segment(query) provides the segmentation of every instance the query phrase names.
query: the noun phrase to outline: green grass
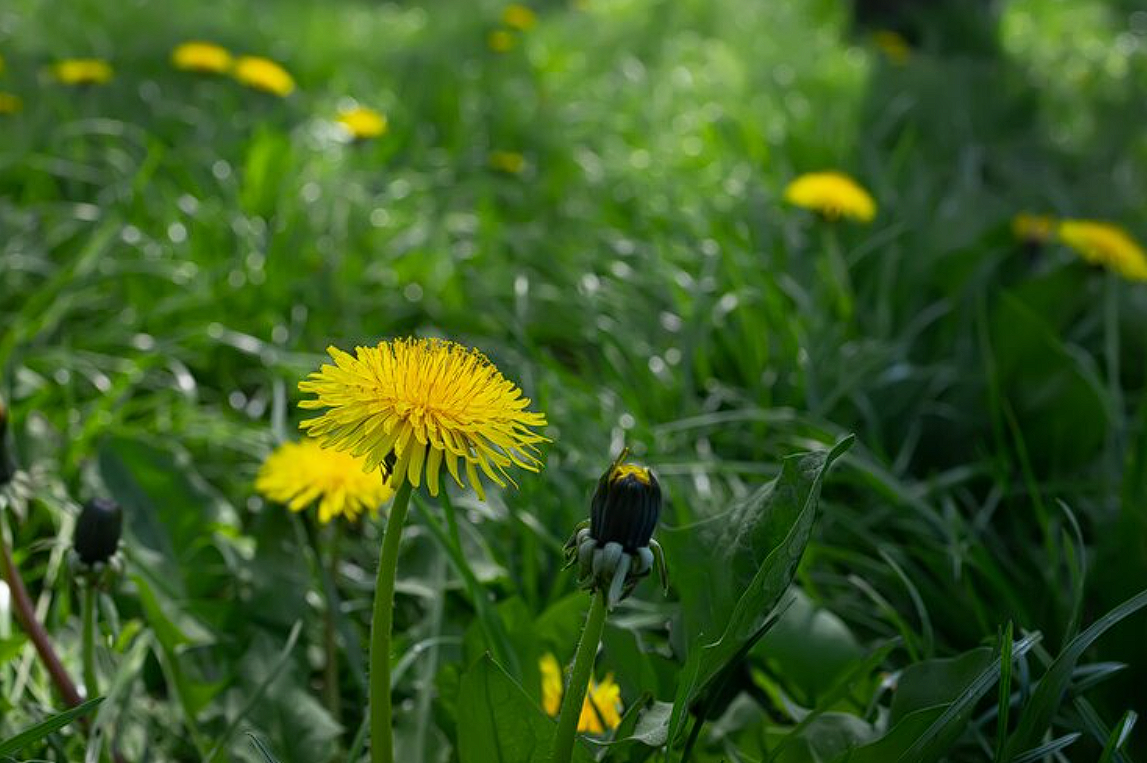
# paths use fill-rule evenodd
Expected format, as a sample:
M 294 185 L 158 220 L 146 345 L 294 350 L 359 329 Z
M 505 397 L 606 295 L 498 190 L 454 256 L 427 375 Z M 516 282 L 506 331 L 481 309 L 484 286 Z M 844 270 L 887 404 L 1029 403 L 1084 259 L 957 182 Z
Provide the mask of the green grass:
M 77 501 L 110 492 L 129 508 L 125 576 L 101 604 L 107 642 L 97 657 L 103 681 L 124 683 L 99 712 L 128 760 L 200 760 L 220 742 L 227 760 L 345 760 L 365 710 L 365 684 L 353 667 L 364 654 L 380 528 L 371 522 L 346 534 L 337 584 L 346 607 L 339 720 L 322 705 L 322 600 L 303 521 L 253 496 L 254 471 L 277 440 L 295 436 L 297 381 L 320 364 L 323 351 L 405 334 L 444 335 L 481 348 L 548 414 L 546 469 L 481 502 L 455 491 L 465 571 L 449 564 L 435 533 L 440 501 L 412 513 L 397 586 L 396 737 L 410 760 L 456 760 L 464 673 L 490 645 L 475 621 L 474 580 L 494 595 L 493 611 L 521 665 L 510 672 L 536 700 L 540 651 L 570 660 L 588 599 L 561 568 L 560 545 L 586 513 L 593 484 L 624 443 L 657 471 L 668 496 L 661 529 L 681 548 L 668 598 L 648 582 L 612 617 L 596 672 L 616 674 L 628 708 L 645 692 L 671 702 L 685 658 L 681 616 L 691 577 L 714 550 L 687 528 L 732 506 L 779 473 L 782 457 L 858 437 L 827 479 L 813 536 L 796 575 L 809 620 L 796 604 L 736 668 L 736 698 L 704 727 L 692 760 L 765 760 L 795 726 L 776 760 L 809 760 L 805 738 L 874 738 L 885 731 L 886 707 L 908 716 L 880 679 L 946 670 L 956 690 L 926 696 L 918 707 L 962 700 L 956 732 L 909 738 L 952 761 L 1021 753 L 1080 730 L 1064 757 L 1097 760 L 1126 710 L 1142 710 L 1142 612 L 1087 645 L 1066 670 L 1067 695 L 1044 698 L 1035 684 L 1076 635 L 1140 591 L 1147 572 L 1147 288 L 1089 268 L 1057 245 L 1030 256 L 1013 242 L 1007 225 L 1017 211 L 1110 219 L 1147 241 L 1147 19 L 1128 2 L 1010 0 L 993 19 L 951 11 L 922 18 L 915 54 L 903 68 L 885 62 L 840 2 L 609 0 L 538 5 L 539 24 L 502 56 L 485 46 L 501 4 L 140 0 L 126 9 L 88 1 L 13 0 L 0 10 L 0 88 L 23 96 L 25 113 L 0 119 L 0 394 L 9 401 L 23 493 L 3 512 L 17 558 L 67 665 L 80 675 L 79 598 L 63 560 Z M 285 101 L 170 69 L 170 48 L 194 37 L 282 60 L 300 88 Z M 0 740 L 62 710 L 0 597 Z M 831 167 L 848 170 L 872 191 L 881 209 L 873 225 L 827 224 L 780 201 L 785 183 L 800 172 Z M 388 113 L 390 133 L 360 146 L 337 141 L 328 120 L 348 97 Z M 111 58 L 118 77 L 106 87 L 70 90 L 42 76 L 50 60 L 85 54 Z M 81 760 L 86 734 L 81 727 L 45 741 L 39 759 Z M 1011 623 L 1010 700 L 999 697 L 1001 632 Z M 527 163 L 521 176 L 490 169 L 492 150 L 520 151 Z M 662 760 L 653 748 L 623 743 L 608 760 Z M 826 278 L 828 251 L 847 262 L 847 281 Z M 1137 726 L 1122 758 L 1147 749 Z M 1008 705 L 1011 731 L 1002 741 L 995 717 Z M 280 660 L 295 622 L 303 623 L 296 647 Z M 802 707 L 823 713 L 801 728 Z

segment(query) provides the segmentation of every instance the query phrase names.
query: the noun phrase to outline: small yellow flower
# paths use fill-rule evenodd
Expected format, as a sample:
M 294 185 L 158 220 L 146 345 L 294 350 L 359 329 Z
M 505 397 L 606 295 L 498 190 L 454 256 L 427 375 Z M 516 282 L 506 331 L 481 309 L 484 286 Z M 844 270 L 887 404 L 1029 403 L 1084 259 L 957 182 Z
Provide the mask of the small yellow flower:
M 1104 266 L 1130 280 L 1147 281 L 1147 252 L 1123 229 L 1111 223 L 1087 220 L 1065 220 L 1059 223 L 1056 232 L 1060 241 L 1077 252 L 1086 262 Z
M 344 111 L 338 117 L 337 121 L 347 134 L 356 139 L 361 140 L 379 137 L 385 134 L 388 128 L 388 121 L 385 115 L 365 107 L 355 107 L 355 108 Z
M 606 729 L 616 729 L 620 723 L 623 707 L 620 696 L 620 688 L 613 679 L 612 674 L 608 674 L 599 684 L 591 679 L 579 719 L 578 731 L 582 733 L 603 734 Z M 542 698 L 544 711 L 553 718 L 559 714 L 563 693 L 563 681 L 561 668 L 555 656 L 547 653 L 539 661 L 542 683 Z
M 326 447 L 336 448 L 365 459 L 367 469 L 375 469 L 395 458 L 390 482 L 396 491 L 407 481 L 419 488 L 424 474 L 431 496 L 438 494 L 440 468 L 443 462 L 456 482 L 464 487 L 459 471 L 460 459 L 469 483 L 483 500 L 484 490 L 477 470 L 501 487 L 512 481 L 505 469 L 513 464 L 535 473 L 541 467 L 536 445 L 547 440 L 530 428 L 546 426 L 545 414 L 526 411 L 531 401 L 480 352 L 446 340 L 406 338 L 380 342 L 376 347 L 356 347 L 353 356 L 332 346 L 327 349 L 336 365 L 325 365 L 298 385 L 301 392 L 313 393 L 317 398 L 300 402 L 301 409 L 326 409 L 319 417 L 302 422 L 299 426 Z
M 254 89 L 263 91 L 284 98 L 295 90 L 295 83 L 289 72 L 279 64 L 267 58 L 256 56 L 241 56 L 234 62 L 233 75 L 239 82 Z
M 1053 238 L 1056 228 L 1056 222 L 1053 217 L 1046 215 L 1036 215 L 1024 213 L 1020 213 L 1013 218 L 1011 226 L 1014 237 L 1020 242 L 1034 244 L 1045 244 Z
M 897 65 L 904 65 L 911 58 L 911 47 L 905 38 L 897 32 L 890 30 L 879 30 L 872 33 L 872 40 L 890 62 Z
M 298 442 L 285 442 L 267 458 L 258 474 L 255 487 L 267 499 L 284 504 L 293 511 L 301 511 L 319 500 L 318 520 L 324 524 L 339 516 L 354 520 L 365 510 L 375 513 L 380 505 L 389 499 L 393 493 L 378 470 L 364 471 L 363 460 L 341 451 L 325 449 L 312 439 L 305 439 Z
M 9 114 L 15 114 L 22 111 L 23 103 L 21 98 L 11 93 L 0 91 L 0 115 Z
M 232 67 L 233 59 L 229 51 L 223 47 L 214 43 L 198 41 L 191 41 L 180 44 L 172 52 L 172 62 L 176 69 L 201 73 L 220 74 L 226 73 Z
M 876 203 L 870 194 L 852 178 L 840 172 L 827 171 L 802 174 L 791 182 L 784 191 L 784 199 L 793 205 L 815 211 L 831 221 L 843 217 L 869 223 L 876 215 Z
M 509 28 L 521 31 L 526 31 L 534 27 L 537 22 L 537 17 L 534 11 L 527 6 L 517 3 L 513 3 L 505 7 L 502 16 L 503 23 Z
M 106 60 L 91 58 L 83 58 L 79 59 L 67 59 L 57 62 L 51 69 L 52 76 L 62 84 L 73 85 L 85 85 L 104 84 L 111 80 L 114 74 L 111 66 Z
M 491 152 L 489 156 L 489 164 L 491 168 L 509 174 L 520 174 L 524 171 L 526 164 L 525 157 L 521 154 L 516 152 L 499 150 Z
M 490 32 L 487 38 L 487 42 L 490 49 L 497 53 L 504 53 L 513 49 L 515 45 L 515 38 L 510 32 L 503 29 L 497 29 Z

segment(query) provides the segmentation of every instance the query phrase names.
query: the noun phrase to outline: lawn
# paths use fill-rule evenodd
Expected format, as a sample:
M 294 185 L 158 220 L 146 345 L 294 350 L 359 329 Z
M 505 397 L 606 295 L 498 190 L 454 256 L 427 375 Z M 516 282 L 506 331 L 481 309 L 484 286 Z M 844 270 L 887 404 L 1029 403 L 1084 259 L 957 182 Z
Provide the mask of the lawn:
M 1147 254 L 1147 17 L 1133 0 L 862 1 L 608 0 L 365 2 L 7 0 L 0 12 L 0 533 L 9 557 L 0 584 L 0 758 L 13 760 L 478 763 L 1125 761 L 1146 755 L 1143 637 L 1147 625 Z M 196 39 L 228 50 L 218 73 L 175 67 L 172 50 Z M 355 362 L 397 363 L 387 398 L 360 391 Z M 108 63 L 105 82 L 69 85 L 58 63 L 88 57 Z M 796 178 L 834 171 L 828 206 L 793 192 Z M 239 56 L 268 58 L 268 65 L 242 80 Z

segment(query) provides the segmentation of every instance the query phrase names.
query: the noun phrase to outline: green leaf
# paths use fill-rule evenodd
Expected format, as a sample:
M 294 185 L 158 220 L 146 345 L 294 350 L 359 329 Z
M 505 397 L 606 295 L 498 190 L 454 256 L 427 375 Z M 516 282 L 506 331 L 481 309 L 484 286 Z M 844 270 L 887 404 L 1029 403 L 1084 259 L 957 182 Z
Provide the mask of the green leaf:
M 75 707 L 55 715 L 0 743 L 0 756 L 11 755 L 66 726 L 76 719 L 85 715 L 93 710 L 103 701 L 104 697 L 98 697 L 87 701 Z
M 556 724 L 488 654 L 481 658 L 463 675 L 457 706 L 463 709 L 457 719 L 459 756 L 462 763 L 545 763 L 548 759 Z M 592 757 L 583 747 L 577 746 L 573 758 L 580 763 L 591 763 Z
M 1076 664 L 1085 651 L 1106 631 L 1125 618 L 1147 605 L 1147 591 L 1146 589 L 1109 612 L 1072 640 L 1063 650 L 1040 680 L 1029 702 L 1025 706 L 1005 751 L 1004 760 L 1008 761 L 1037 744 L 1047 730 L 1069 684 Z
M 731 577 L 733 588 L 741 593 L 731 608 L 719 600 L 714 602 L 710 629 L 699 634 L 690 646 L 688 658 L 679 683 L 669 729 L 669 740 L 676 740 L 684 727 L 685 714 L 729 665 L 741 657 L 763 634 L 773 610 L 789 586 L 809 539 L 816 515 L 821 484 L 831 464 L 853 445 L 854 438 L 850 436 L 840 441 L 829 451 L 791 456 L 783 460 L 781 472 L 776 479 L 720 519 L 721 532 L 711 539 L 709 563 L 697 568 L 719 570 L 722 576 Z M 721 634 L 715 641 L 709 641 L 716 632 Z
M 992 650 L 988 646 L 972 650 L 954 658 L 928 660 L 908 666 L 900 675 L 890 708 L 888 725 L 893 726 L 912 711 L 952 702 L 991 662 Z

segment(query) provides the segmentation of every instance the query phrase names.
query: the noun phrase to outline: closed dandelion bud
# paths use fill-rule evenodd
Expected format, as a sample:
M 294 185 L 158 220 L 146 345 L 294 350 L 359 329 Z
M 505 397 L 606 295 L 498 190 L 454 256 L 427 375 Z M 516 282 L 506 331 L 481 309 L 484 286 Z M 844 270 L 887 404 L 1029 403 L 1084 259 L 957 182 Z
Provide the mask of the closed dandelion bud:
M 623 463 L 619 458 L 600 479 L 591 504 L 591 521 L 590 534 L 601 544 L 613 542 L 619 543 L 630 554 L 648 545 L 659 518 L 662 501 L 660 487 L 651 470 L 647 468 Z
M 107 562 L 117 549 L 122 529 L 122 510 L 118 504 L 108 499 L 97 498 L 87 502 L 83 507 L 74 530 L 74 548 L 81 562 L 87 565 Z
M 0 399 L 0 487 L 10 482 L 15 473 L 15 464 L 8 447 L 7 436 L 8 411 L 2 399 Z

